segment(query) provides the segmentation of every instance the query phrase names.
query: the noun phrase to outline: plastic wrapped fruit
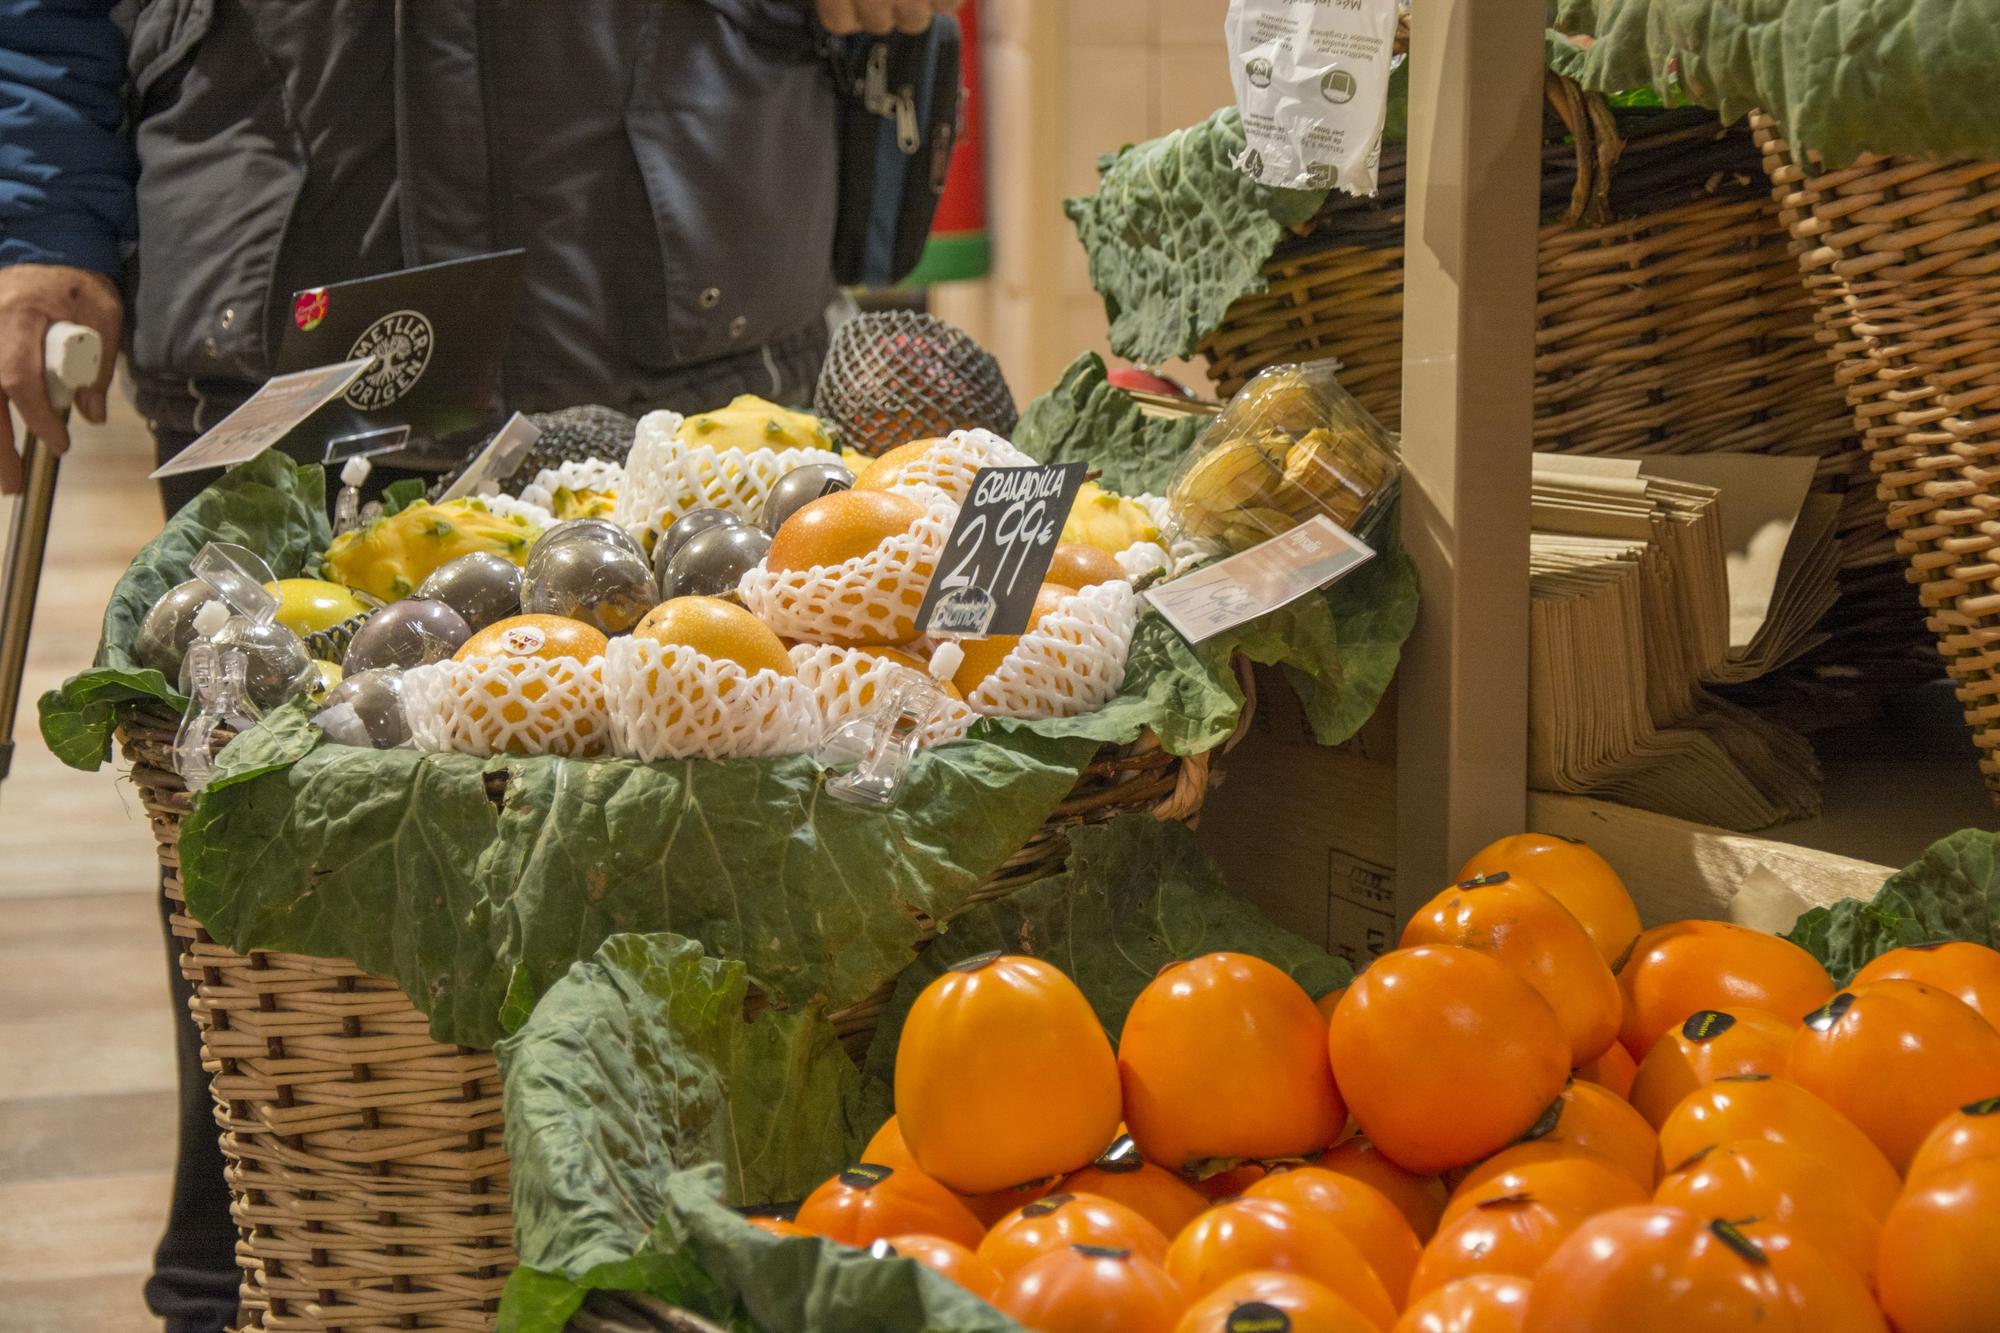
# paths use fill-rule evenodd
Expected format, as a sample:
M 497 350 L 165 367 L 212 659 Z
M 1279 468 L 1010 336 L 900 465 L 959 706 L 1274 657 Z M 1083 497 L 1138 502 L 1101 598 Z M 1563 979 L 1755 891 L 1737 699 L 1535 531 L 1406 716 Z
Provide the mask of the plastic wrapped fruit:
M 609 635 L 632 629 L 658 599 L 648 562 L 630 545 L 605 541 L 593 534 L 568 536 L 566 523 L 551 531 L 529 556 L 522 585 L 521 603 L 524 613 L 557 615 L 591 624 Z
M 447 562 L 429 575 L 417 589 L 417 597 L 449 605 L 474 631 L 520 612 L 523 572 L 519 566 L 490 552 L 472 552 Z
M 726 406 L 687 418 L 677 437 L 685 443 L 705 445 L 718 450 L 833 449 L 833 443 L 818 418 L 808 413 L 787 409 L 754 395 L 739 395 Z
M 428 575 L 446 562 L 473 551 L 487 551 L 517 563 L 525 563 L 538 531 L 520 516 L 503 517 L 490 512 L 475 498 L 434 505 L 419 501 L 388 517 L 380 518 L 334 538 L 322 563 L 331 578 L 386 602 L 409 596 Z
M 667 566 L 674 554 L 694 536 L 715 527 L 748 525 L 742 517 L 726 509 L 710 507 L 690 511 L 674 520 L 654 544 L 652 559 L 656 583 L 665 595 L 668 584 Z
M 628 550 L 635 554 L 644 556 L 644 547 L 624 528 L 606 517 L 583 517 L 568 519 L 547 530 L 537 539 L 536 546 L 553 546 L 575 540 L 590 540 Z
M 324 631 L 354 616 L 365 613 L 367 607 L 350 588 L 326 580 L 290 577 L 265 586 L 279 598 L 275 621 L 301 636 Z
M 398 747 L 407 741 L 411 733 L 403 711 L 401 671 L 391 668 L 372 668 L 348 675 L 327 693 L 322 710 L 314 719 L 330 737 L 339 743 L 383 749 Z
M 1393 436 L 1338 384 L 1331 362 L 1272 367 L 1252 379 L 1181 460 L 1168 489 L 1171 518 L 1177 536 L 1232 551 L 1246 549 L 1323 513 L 1349 532 L 1360 528 L 1391 496 L 1397 471 Z
M 853 488 L 856 475 L 840 462 L 828 461 L 803 465 L 788 472 L 775 483 L 765 501 L 759 523 L 766 532 L 775 534 L 785 521 L 806 504 L 827 494 Z
M 667 562 L 659 592 L 668 599 L 690 595 L 733 597 L 744 573 L 760 562 L 772 546 L 772 538 L 760 529 L 741 522 L 733 524 L 717 524 L 699 532 L 680 545 Z
M 474 631 L 460 614 L 441 601 L 418 598 L 394 603 L 373 614 L 355 634 L 342 661 L 343 671 L 350 675 L 371 669 L 388 667 L 407 668 L 450 658 Z
M 174 586 L 154 604 L 142 621 L 133 643 L 134 654 L 142 665 L 159 671 L 170 681 L 178 681 L 187 648 L 196 636 L 195 617 L 203 604 L 217 598 L 210 586 L 200 579 L 190 579 Z

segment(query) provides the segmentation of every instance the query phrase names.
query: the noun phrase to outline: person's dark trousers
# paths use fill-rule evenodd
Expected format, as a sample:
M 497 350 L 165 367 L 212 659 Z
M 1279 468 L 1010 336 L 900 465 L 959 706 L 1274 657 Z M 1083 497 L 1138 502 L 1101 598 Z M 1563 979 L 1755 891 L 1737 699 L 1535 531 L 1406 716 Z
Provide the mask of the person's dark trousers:
M 178 1087 L 178 1142 L 168 1223 L 154 1254 L 154 1272 L 145 1285 L 145 1302 L 152 1313 L 164 1321 L 165 1333 L 219 1333 L 236 1319 L 240 1278 L 235 1257 L 236 1234 L 207 1074 L 202 1067 L 199 1032 L 189 1007 L 193 987 L 181 975 L 178 946 L 168 924 L 174 908 L 163 892 L 157 896 L 166 941 L 176 1047 Z

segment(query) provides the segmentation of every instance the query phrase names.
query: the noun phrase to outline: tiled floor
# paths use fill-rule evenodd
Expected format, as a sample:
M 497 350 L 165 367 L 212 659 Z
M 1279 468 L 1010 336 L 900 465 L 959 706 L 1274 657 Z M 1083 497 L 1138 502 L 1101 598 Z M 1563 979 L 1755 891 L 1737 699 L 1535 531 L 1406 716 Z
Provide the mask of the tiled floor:
M 150 834 L 136 799 L 111 766 L 89 775 L 62 767 L 42 746 L 34 723 L 34 698 L 91 659 L 103 605 L 120 572 L 160 523 L 155 493 L 146 479 L 149 444 L 137 420 L 126 409 L 106 428 L 83 427 L 62 471 L 12 773 L 0 790 L 0 1333 L 135 1333 L 160 1327 L 145 1311 L 140 1292 L 165 1211 L 173 1137 L 172 1046 L 165 954 L 153 901 L 155 864 Z M 12 501 L 0 519 L 0 536 L 12 525 Z

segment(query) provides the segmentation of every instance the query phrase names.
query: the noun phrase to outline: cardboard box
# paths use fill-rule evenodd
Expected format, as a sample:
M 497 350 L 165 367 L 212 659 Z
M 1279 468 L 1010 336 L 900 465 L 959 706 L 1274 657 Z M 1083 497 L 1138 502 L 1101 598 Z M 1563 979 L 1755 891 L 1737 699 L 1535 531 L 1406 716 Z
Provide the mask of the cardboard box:
M 1394 945 L 1401 931 L 1395 908 L 1395 791 L 1393 699 L 1349 745 L 1329 749 L 1312 740 L 1301 707 L 1280 673 L 1259 668 L 1254 720 L 1239 745 L 1219 762 L 1220 780 L 1209 793 L 1197 837 L 1235 889 L 1278 923 L 1358 965 Z M 1647 924 L 1687 917 L 1726 919 L 1768 930 L 1784 930 L 1808 907 L 1850 897 L 1870 898 L 1891 872 L 1890 868 L 1583 797 L 1530 791 L 1529 821 L 1534 830 L 1584 839 L 1607 857 L 1627 883 Z

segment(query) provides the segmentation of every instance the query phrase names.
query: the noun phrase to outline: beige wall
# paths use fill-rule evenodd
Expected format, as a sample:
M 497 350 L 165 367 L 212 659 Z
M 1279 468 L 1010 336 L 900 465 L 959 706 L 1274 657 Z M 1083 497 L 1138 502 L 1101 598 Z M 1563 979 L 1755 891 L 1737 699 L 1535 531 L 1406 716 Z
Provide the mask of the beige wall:
M 1074 357 L 1088 348 L 1108 355 L 1103 306 L 1089 284 L 1083 252 L 1061 205 L 1065 197 L 1094 191 L 1098 155 L 1197 121 L 1232 99 L 1222 31 L 1226 0 L 980 0 L 987 156 L 988 213 L 994 268 L 987 281 L 941 285 L 933 291 L 933 311 L 968 330 L 996 353 L 1018 400 L 1023 404 L 1050 386 Z

